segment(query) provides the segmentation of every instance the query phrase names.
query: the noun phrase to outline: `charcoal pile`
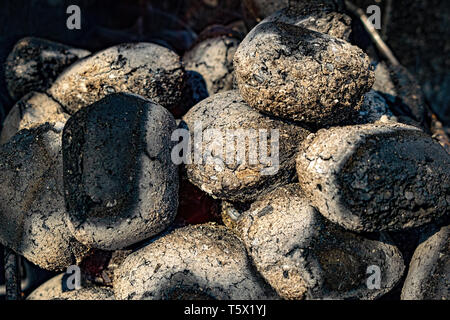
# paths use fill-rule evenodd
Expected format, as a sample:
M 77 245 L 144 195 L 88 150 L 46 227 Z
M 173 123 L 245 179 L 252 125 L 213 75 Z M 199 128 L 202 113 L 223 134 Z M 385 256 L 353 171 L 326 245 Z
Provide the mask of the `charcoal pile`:
M 449 299 L 449 273 L 450 154 L 432 132 L 426 107 L 417 83 L 401 66 L 392 66 L 361 45 L 353 32 L 354 18 L 341 1 L 275 1 L 245 0 L 241 20 L 221 26 L 210 23 L 184 52 L 153 42 L 124 42 L 93 52 L 30 36 L 17 42 L 8 56 L 5 69 L 6 88 L 14 104 L 3 121 L 0 143 L 0 244 L 40 268 L 52 272 L 53 277 L 24 297 L 30 300 L 239 299 L 311 299 Z M 235 7 L 234 1 L 225 1 L 227 6 Z

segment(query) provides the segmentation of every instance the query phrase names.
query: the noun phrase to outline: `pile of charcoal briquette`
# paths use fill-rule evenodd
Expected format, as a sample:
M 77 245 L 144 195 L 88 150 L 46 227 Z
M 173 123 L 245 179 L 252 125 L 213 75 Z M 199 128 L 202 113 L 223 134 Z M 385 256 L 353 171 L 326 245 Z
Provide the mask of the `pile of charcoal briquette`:
M 401 67 L 377 60 L 354 44 L 351 18 L 341 1 L 299 1 L 293 6 L 271 13 L 241 38 L 235 30 L 219 27 L 209 28 L 182 57 L 168 48 L 154 43 L 125 43 L 94 53 L 38 38 L 24 38 L 17 43 L 6 61 L 5 75 L 9 93 L 17 102 L 4 120 L 0 148 L 0 243 L 43 269 L 62 272 L 33 291 L 27 299 L 372 299 L 394 297 L 405 299 L 449 299 L 450 258 L 449 254 L 450 154 L 433 139 L 422 118 L 423 100 L 414 79 Z M 273 162 L 252 163 L 236 156 L 231 162 L 224 159 L 238 151 L 217 152 L 216 139 L 194 139 L 198 122 L 200 134 L 212 128 L 219 132 L 242 130 L 256 132 L 277 133 L 276 148 L 257 148 L 256 154 L 277 151 L 277 170 L 267 174 Z M 213 150 L 214 164 L 191 161 L 175 164 L 173 150 L 182 141 L 172 139 L 176 130 L 186 129 L 198 150 Z M 65 270 L 76 264 L 81 269 L 82 287 L 72 290 Z M 240 142 L 249 155 L 254 145 L 247 139 Z

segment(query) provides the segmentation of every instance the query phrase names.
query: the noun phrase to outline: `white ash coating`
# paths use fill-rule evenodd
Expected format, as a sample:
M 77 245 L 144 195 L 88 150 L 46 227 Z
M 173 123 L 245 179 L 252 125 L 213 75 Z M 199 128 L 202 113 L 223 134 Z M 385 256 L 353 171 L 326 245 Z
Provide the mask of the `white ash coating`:
M 184 227 L 176 230 L 128 256 L 115 274 L 114 291 L 117 299 L 166 299 L 170 300 L 181 299 L 255 300 L 264 299 L 276 299 L 277 296 L 255 271 L 248 257 L 244 247 L 237 237 L 224 227 L 211 224 Z
M 212 151 L 216 163 L 208 163 L 196 164 L 194 158 L 190 164 L 186 164 L 187 177 L 189 181 L 213 197 L 231 201 L 244 202 L 253 200 L 262 194 L 268 192 L 281 185 L 289 183 L 295 176 L 295 158 L 299 143 L 311 132 L 290 122 L 271 117 L 260 113 L 247 105 L 237 91 L 229 91 L 217 94 L 202 101 L 192 108 L 183 118 L 191 133 L 192 150 L 201 150 L 204 155 L 206 149 Z M 268 149 L 267 155 L 271 155 L 272 130 L 279 130 L 279 168 L 269 169 L 274 165 L 269 161 L 261 161 L 261 154 L 259 147 Z M 237 141 L 234 145 L 227 143 L 226 136 L 231 140 L 234 130 L 242 130 L 241 136 L 243 141 L 245 133 L 258 138 L 254 140 L 246 138 L 244 142 Z M 208 139 L 204 134 L 211 129 L 216 129 L 223 137 L 223 148 L 217 145 L 219 139 Z M 241 146 L 245 149 L 246 159 L 241 161 L 236 160 Z M 249 155 L 256 147 L 256 163 L 251 165 Z M 264 139 L 259 139 L 258 135 L 263 131 L 260 130 L 266 130 L 268 136 L 266 147 Z M 202 141 L 196 140 L 195 131 L 200 131 L 203 137 Z M 201 128 L 196 129 L 196 123 L 201 123 Z M 253 129 L 255 134 L 251 134 L 248 130 Z M 228 153 L 227 146 L 231 146 Z
M 154 236 L 168 227 L 175 219 L 178 203 L 178 170 L 171 158 L 172 143 L 171 135 L 176 126 L 173 116 L 163 107 L 139 96 L 125 93 L 110 95 L 96 103 L 79 111 L 69 119 L 64 129 L 63 138 L 64 191 L 70 229 L 76 238 L 87 246 L 105 250 L 117 250 Z
M 350 230 L 371 232 L 382 231 L 394 231 L 421 226 L 449 214 L 450 204 L 450 155 L 434 140 L 419 129 L 411 126 L 393 122 L 377 122 L 371 124 L 323 129 L 308 137 L 301 146 L 297 159 L 297 171 L 300 184 L 315 207 L 330 220 Z
M 365 92 L 369 91 L 373 84 L 374 77 L 368 56 L 359 48 L 339 39 L 294 25 L 268 22 L 258 25 L 251 31 L 241 43 L 235 55 L 234 62 L 236 77 L 240 93 L 248 104 L 261 112 L 317 126 L 334 125 L 347 122 L 355 116 L 359 110 Z
M 61 270 L 78 262 L 88 249 L 73 237 L 66 222 L 66 210 L 64 201 L 63 180 L 63 165 L 61 147 L 62 128 L 57 128 L 52 125 L 46 124 L 30 130 L 26 129 L 18 133 L 6 144 L 0 147 L 0 242 L 20 254 L 33 263 L 47 270 Z
M 234 55 L 240 42 L 238 39 L 224 35 L 219 37 L 209 38 L 201 42 L 185 53 L 183 60 L 186 71 L 194 71 L 199 73 L 205 81 L 209 95 L 233 89 L 234 73 L 233 61 Z
M 169 109 L 177 105 L 180 101 L 185 82 L 185 74 L 181 62 L 181 58 L 171 50 L 153 43 L 136 43 L 134 44 L 122 44 L 101 51 L 73 65 L 62 73 L 55 81 L 48 92 L 52 97 L 72 113 L 97 101 L 112 93 L 123 92 L 138 94 L 155 102 Z

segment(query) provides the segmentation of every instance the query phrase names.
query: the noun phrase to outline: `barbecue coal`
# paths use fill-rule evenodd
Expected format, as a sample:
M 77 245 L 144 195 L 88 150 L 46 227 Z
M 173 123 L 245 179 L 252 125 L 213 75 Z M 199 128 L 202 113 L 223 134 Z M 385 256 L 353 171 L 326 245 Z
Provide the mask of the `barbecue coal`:
M 330 128 L 319 130 L 315 136 L 309 136 L 302 145 L 297 160 L 297 171 L 301 187 L 321 213 L 334 222 L 350 230 L 371 232 L 386 230 L 399 230 L 424 225 L 448 213 L 450 188 L 450 157 L 441 146 L 418 128 L 397 123 L 388 122 L 363 125 Z
M 430 235 L 426 235 L 422 237 L 421 242 L 414 253 L 409 269 L 408 274 L 403 287 L 401 298 L 405 300 L 448 300 L 450 296 L 449 288 L 450 278 L 450 225 L 439 229 Z
M 148 1 L 114 7 L 113 14 L 127 16 L 119 21 L 105 13 L 86 16 L 80 35 L 66 42 L 94 53 L 39 38 L 0 40 L 5 60 L 5 82 L 0 82 L 0 120 L 4 119 L 0 149 L 0 243 L 38 266 L 26 272 L 29 277 L 39 267 L 50 271 L 63 271 L 76 264 L 80 269 L 82 290 L 69 291 L 67 274 L 61 274 L 39 286 L 27 299 L 379 299 L 448 299 L 448 236 L 450 205 L 450 156 L 441 145 L 449 145 L 428 108 L 415 78 L 404 68 L 380 59 L 354 15 L 347 12 L 342 0 L 245 1 L 244 6 L 238 0 L 191 0 L 178 2 Z M 380 272 L 379 286 L 371 275 Z
M 171 133 L 177 125 L 171 114 L 163 107 L 136 95 L 120 93 L 110 95 L 96 103 L 77 112 L 68 121 L 64 129 L 63 140 L 64 184 L 65 201 L 69 216 L 69 227 L 78 240 L 90 247 L 108 250 L 120 249 L 153 236 L 167 228 L 174 220 L 178 203 L 178 174 L 170 154 L 173 144 L 170 139 Z
M 207 90 L 209 95 L 233 89 L 234 74 L 233 63 L 234 55 L 240 42 L 239 39 L 224 35 L 207 39 L 198 44 L 184 55 L 183 60 L 187 71 L 196 72 L 200 74 L 206 82 Z
M 335 5 L 323 6 L 316 3 L 314 1 L 310 3 L 305 1 L 302 5 L 288 7 L 274 13 L 264 19 L 261 23 L 270 22 L 279 22 L 299 26 L 311 30 L 323 33 L 350 42 L 352 30 L 351 26 L 352 20 L 350 16 L 342 12 L 335 12 Z
M 259 22 L 266 17 L 277 11 L 289 6 L 289 0 L 244 0 L 243 2 L 245 13 L 249 20 L 254 20 L 248 22 L 252 22 L 254 21 Z
M 424 97 L 417 83 L 405 69 L 400 67 L 394 67 L 384 62 L 376 63 L 375 74 L 375 81 L 372 90 L 383 96 L 391 111 L 396 117 L 399 122 L 419 127 L 429 133 L 429 125 L 427 125 L 429 115 L 424 103 Z
M 47 123 L 63 125 L 68 120 L 69 116 L 57 102 L 44 93 L 34 92 L 30 92 L 17 102 L 10 111 L 3 124 L 3 128 L 1 132 L 0 141 L 0 145 L 5 143 L 18 132 L 24 129 L 29 129 Z
M 66 220 L 66 210 L 64 202 L 63 178 L 63 167 L 61 147 L 62 128 L 47 124 L 28 130 L 22 130 L 12 138 L 10 142 L 0 147 L 0 241 L 7 246 L 42 268 L 50 270 L 61 270 L 79 261 L 88 249 L 76 240 L 69 230 Z
M 128 256 L 121 266 L 116 274 L 114 285 L 115 296 L 119 299 L 233 299 L 274 299 L 278 297 L 258 274 L 254 271 L 241 241 L 224 227 L 211 224 L 191 226 L 178 229 Z
M 110 288 L 91 285 L 77 290 L 69 290 L 65 285 L 67 278 L 65 274 L 60 274 L 49 280 L 33 291 L 27 298 L 27 300 L 114 300 L 114 293 Z
M 63 70 L 78 60 L 90 55 L 90 51 L 70 47 L 65 45 L 39 38 L 27 37 L 19 41 L 14 47 L 7 59 L 5 65 L 5 77 L 9 93 L 13 99 L 18 100 L 26 94 L 32 91 L 38 91 L 43 92 L 47 90 Z
M 175 107 L 170 109 L 171 113 L 177 118 L 180 118 L 185 115 L 188 110 L 201 101 L 205 99 L 209 96 L 206 83 L 204 78 L 199 72 L 186 70 L 186 84 L 183 90 L 183 98 Z
M 258 270 L 282 298 L 288 299 L 373 299 L 382 295 L 394 287 L 403 273 L 404 266 L 401 254 L 395 246 L 384 241 L 368 240 L 359 235 L 349 232 L 325 219 L 305 198 L 299 185 L 293 184 L 278 189 L 256 201 L 238 220 L 238 232 L 244 243 Z M 366 268 L 373 265 L 379 267 L 383 276 L 379 289 L 367 288 Z
M 180 102 L 182 91 L 185 85 L 185 74 L 181 64 L 180 57 L 172 51 L 156 44 L 148 43 L 138 43 L 136 44 L 124 44 L 109 48 L 93 55 L 72 66 L 60 75 L 48 91 L 50 95 L 71 113 L 75 112 L 98 101 L 108 95 L 117 92 L 124 92 L 137 94 L 150 99 L 169 109 L 175 106 Z
M 362 102 L 362 95 L 370 89 L 374 81 L 374 76 L 371 70 L 368 56 L 360 49 L 342 40 L 297 26 L 280 23 L 263 23 L 254 28 L 241 43 L 235 55 L 235 69 L 238 86 L 243 97 L 248 104 L 264 113 L 318 126 L 334 125 L 348 121 L 355 117 Z
M 216 198 L 240 202 L 255 200 L 258 196 L 268 192 L 281 185 L 286 184 L 294 179 L 293 168 L 298 145 L 311 132 L 289 122 L 263 115 L 247 105 L 236 90 L 217 94 L 203 101 L 192 108 L 183 118 L 191 132 L 192 147 L 193 153 L 191 163 L 186 165 L 187 175 L 190 181 L 204 191 Z M 268 157 L 275 156 L 275 152 L 279 152 L 279 169 L 270 161 L 260 161 L 262 155 L 261 150 L 265 150 Z M 202 154 L 210 153 L 212 157 L 210 162 L 203 161 L 199 163 L 195 161 L 196 150 L 201 150 Z M 272 148 L 271 140 L 273 136 L 271 130 L 279 130 L 279 151 Z M 220 138 L 214 136 L 210 137 L 207 130 L 215 129 Z M 266 141 L 258 136 L 262 133 L 257 130 L 265 130 L 267 137 Z M 245 155 L 239 153 L 239 149 L 234 146 L 241 147 L 245 151 Z M 255 163 L 250 163 L 250 153 L 254 155 Z M 241 130 L 241 134 L 237 131 L 234 136 L 234 130 Z M 253 133 L 244 131 L 253 129 Z M 200 141 L 198 135 L 204 135 Z M 228 138 L 236 139 L 227 142 Z M 234 147 L 227 150 L 230 145 Z

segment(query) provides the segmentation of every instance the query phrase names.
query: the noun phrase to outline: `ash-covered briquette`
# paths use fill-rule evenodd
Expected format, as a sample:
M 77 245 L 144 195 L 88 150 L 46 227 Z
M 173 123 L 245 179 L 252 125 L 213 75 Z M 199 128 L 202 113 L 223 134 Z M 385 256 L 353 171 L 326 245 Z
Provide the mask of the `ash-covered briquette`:
M 77 290 L 69 290 L 65 281 L 69 281 L 64 273 L 52 278 L 44 283 L 32 292 L 27 298 L 27 300 L 115 300 L 112 288 L 90 285 Z
M 412 258 L 407 277 L 403 286 L 401 298 L 404 300 L 450 300 L 450 226 L 444 226 L 433 233 L 427 238 L 423 237 Z
M 0 242 L 40 267 L 49 270 L 61 270 L 79 261 L 88 249 L 73 237 L 66 223 L 66 210 L 64 202 L 63 178 L 63 165 L 61 147 L 62 128 L 46 124 L 30 130 L 25 129 L 18 133 L 6 144 L 0 147 Z
M 19 40 L 8 57 L 5 63 L 5 79 L 9 93 L 14 100 L 18 100 L 26 94 L 32 91 L 45 92 L 64 69 L 78 60 L 91 54 L 89 51 L 75 48 L 43 39 L 30 37 Z
M 162 299 L 175 300 L 182 299 L 191 300 L 206 299 L 229 300 L 242 300 L 277 299 L 277 296 L 270 287 L 255 271 L 240 240 L 226 228 L 212 224 L 205 224 L 180 228 L 128 256 L 117 272 L 114 283 L 114 292 L 117 299 L 143 299 L 158 300 Z
M 192 224 L 198 224 L 210 222 L 220 222 L 220 200 L 213 199 L 210 195 L 201 190 L 196 186 L 189 182 L 184 171 L 185 170 L 180 170 L 179 202 L 177 216 L 174 223 L 174 227 L 180 227 Z
M 351 32 L 348 22 L 352 19 L 345 14 L 345 6 L 343 0 L 299 0 L 295 1 L 281 0 L 276 1 L 272 0 L 244 0 L 243 6 L 245 19 L 248 25 L 253 25 L 270 21 L 277 21 L 299 25 L 304 24 L 309 28 L 332 35 L 336 30 L 335 36 L 341 38 L 338 34 L 348 36 Z
M 71 117 L 64 128 L 63 141 L 64 183 L 64 194 L 69 217 L 69 227 L 77 239 L 88 246 L 108 250 L 120 249 L 153 236 L 167 228 L 175 218 L 178 202 L 178 171 L 171 159 L 172 142 L 171 135 L 176 126 L 173 116 L 163 107 L 137 95 L 122 93 L 111 95 L 88 107 L 82 109 Z
M 4 144 L 19 131 L 25 129 L 29 129 L 47 123 L 64 125 L 69 116 L 62 108 L 59 104 L 44 93 L 35 92 L 31 92 L 20 99 L 12 108 L 5 119 L 1 133 L 0 140 L 0 144 Z
M 421 226 L 450 213 L 450 156 L 437 142 L 417 128 L 397 123 L 386 122 L 371 124 L 323 129 L 308 137 L 301 146 L 297 160 L 297 170 L 299 182 L 314 206 L 329 219 L 350 230 L 367 232 L 387 230 L 392 231 Z
M 291 182 L 295 175 L 295 158 L 299 144 L 311 132 L 292 123 L 264 115 L 247 105 L 237 91 L 230 91 L 217 94 L 201 102 L 192 108 L 183 118 L 189 129 L 191 137 L 191 163 L 186 164 L 187 177 L 196 186 L 216 198 L 239 202 L 251 201 L 281 185 Z M 201 163 L 196 162 L 195 156 L 203 157 Z M 204 159 L 210 154 L 212 158 L 208 162 Z M 241 150 L 245 150 L 245 159 L 243 156 Z M 265 134 L 267 139 L 262 138 Z M 211 129 L 216 130 L 214 134 Z
M 248 20 L 254 20 L 252 21 L 247 21 L 248 23 L 253 21 L 259 23 L 261 20 L 277 11 L 278 11 L 289 6 L 289 0 L 244 0 L 243 5 L 244 13 Z
M 314 2 L 306 1 L 300 5 L 287 7 L 272 14 L 263 20 L 261 23 L 272 22 L 279 22 L 299 26 L 314 31 L 320 32 L 350 42 L 352 30 L 352 18 L 342 11 L 338 12 L 334 10 L 339 10 L 338 6 L 331 4 L 331 0 L 329 3 L 320 2 L 318 3 Z
M 118 92 L 124 92 L 138 94 L 155 102 L 169 109 L 179 105 L 185 83 L 185 73 L 181 64 L 181 58 L 171 50 L 152 43 L 136 43 L 134 44 L 123 44 L 103 50 L 73 65 L 60 75 L 48 91 L 50 95 L 70 112 L 74 113 L 82 108 L 92 104 L 110 94 Z
M 234 203 L 222 200 L 221 205 L 221 213 L 222 221 L 225 226 L 231 230 L 235 232 L 237 231 L 237 222 L 244 212 L 250 208 L 251 203 Z
M 89 252 L 78 265 L 79 265 L 81 273 L 81 281 L 89 284 L 112 287 L 115 272 L 123 262 L 127 256 L 134 251 L 128 249 L 122 250 L 108 251 L 96 249 L 91 249 Z
M 185 115 L 188 110 L 201 101 L 205 99 L 209 96 L 205 80 L 201 74 L 197 72 L 186 70 L 186 84 L 183 90 L 183 98 L 178 105 L 170 109 L 175 118 L 178 119 Z
M 372 89 L 382 95 L 388 104 L 391 110 L 397 117 L 399 122 L 419 127 L 428 130 L 429 116 L 427 107 L 425 105 L 425 100 L 420 86 L 414 78 L 405 68 L 400 66 L 394 67 L 385 62 L 378 62 L 374 71 L 375 77 L 375 81 Z
M 183 60 L 186 70 L 196 72 L 200 74 L 206 82 L 208 94 L 211 95 L 221 92 L 233 89 L 234 74 L 233 61 L 234 55 L 241 40 L 229 36 L 223 35 L 224 36 L 215 37 L 206 39 L 195 46 L 184 55 Z
M 297 26 L 281 23 L 263 23 L 254 28 L 241 43 L 235 55 L 234 62 L 236 78 L 241 95 L 250 106 L 262 112 L 316 126 L 334 125 L 347 122 L 357 114 L 363 99 L 363 94 L 370 90 L 375 80 L 368 56 L 361 49 L 342 40 Z
M 283 299 L 376 299 L 392 289 L 402 276 L 404 269 L 402 257 L 398 249 L 384 240 L 370 240 L 345 230 L 325 219 L 303 196 L 299 185 L 293 184 L 279 188 L 254 202 L 249 210 L 244 213 L 238 221 L 238 233 L 244 243 L 258 270 Z M 379 288 L 369 287 L 367 269 L 374 266 L 379 267 L 381 278 Z

